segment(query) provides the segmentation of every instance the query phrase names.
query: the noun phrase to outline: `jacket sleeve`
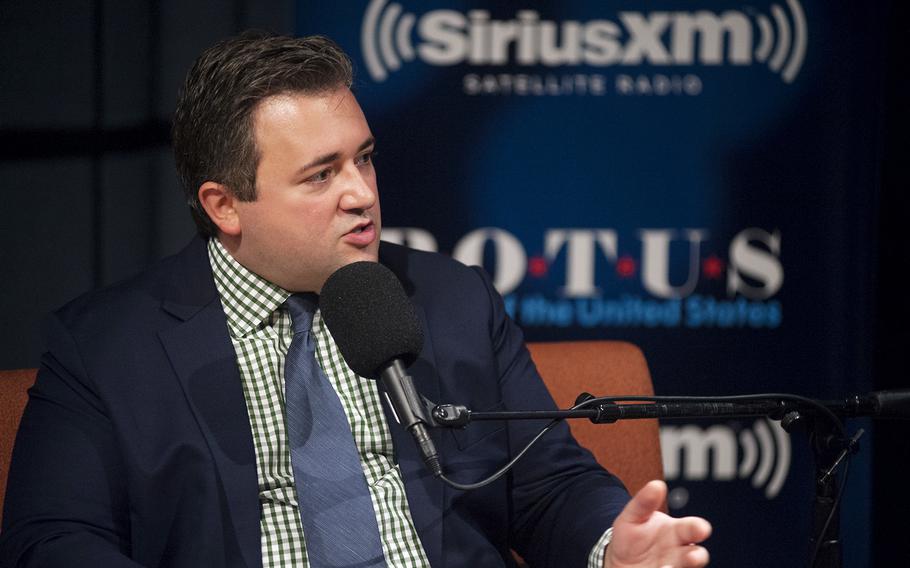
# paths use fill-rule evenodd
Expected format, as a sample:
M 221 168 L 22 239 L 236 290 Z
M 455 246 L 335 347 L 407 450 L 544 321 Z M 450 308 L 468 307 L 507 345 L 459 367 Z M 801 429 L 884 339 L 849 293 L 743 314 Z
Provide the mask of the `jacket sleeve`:
M 510 530 L 513 546 L 532 567 L 586 567 L 591 549 L 630 499 L 621 481 L 600 466 L 589 451 L 579 446 L 572 436 L 566 423 L 562 422 L 540 440 L 513 470 L 511 496 L 514 509 Z M 522 332 L 507 314 L 502 300 L 484 271 L 475 268 L 491 298 L 490 335 L 498 368 L 500 390 L 504 406 L 509 410 L 556 409 L 555 404 L 538 373 L 525 346 Z M 510 421 L 508 425 L 510 446 L 513 453 L 519 452 L 543 425 L 535 421 Z
M 29 392 L 29 399 L 17 435 L 10 468 L 0 541 L 0 566 L 130 567 L 139 565 L 128 558 L 130 537 L 129 518 L 123 470 L 118 454 L 115 436 L 105 408 L 84 371 L 76 341 L 56 316 L 51 316 L 47 328 L 48 351 L 43 357 L 35 386 Z

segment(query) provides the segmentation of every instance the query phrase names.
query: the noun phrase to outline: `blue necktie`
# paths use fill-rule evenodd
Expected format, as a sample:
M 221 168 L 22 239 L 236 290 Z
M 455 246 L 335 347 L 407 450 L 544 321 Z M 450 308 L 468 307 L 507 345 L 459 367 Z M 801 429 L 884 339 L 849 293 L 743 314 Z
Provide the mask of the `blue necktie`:
M 386 567 L 373 504 L 349 423 L 337 394 L 315 358 L 315 341 L 310 330 L 318 299 L 315 294 L 295 294 L 285 302 L 291 315 L 294 334 L 285 362 L 286 400 L 286 416 L 292 464 L 310 568 L 347 567 Z

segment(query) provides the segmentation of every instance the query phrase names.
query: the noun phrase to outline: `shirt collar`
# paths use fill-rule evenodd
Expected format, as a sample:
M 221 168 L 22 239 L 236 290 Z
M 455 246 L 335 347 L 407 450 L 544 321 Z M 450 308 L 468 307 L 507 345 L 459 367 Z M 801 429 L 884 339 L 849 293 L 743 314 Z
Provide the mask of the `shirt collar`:
M 214 281 L 222 303 L 232 337 L 243 337 L 270 321 L 272 316 L 292 293 L 272 283 L 243 266 L 228 252 L 217 238 L 210 238 L 208 242 L 208 253 L 213 272 Z

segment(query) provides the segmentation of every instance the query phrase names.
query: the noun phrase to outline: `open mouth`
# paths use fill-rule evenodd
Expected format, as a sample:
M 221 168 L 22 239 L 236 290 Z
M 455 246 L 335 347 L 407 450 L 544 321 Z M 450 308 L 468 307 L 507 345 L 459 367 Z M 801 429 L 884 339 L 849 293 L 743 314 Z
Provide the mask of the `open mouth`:
M 370 223 L 365 224 L 354 228 L 354 229 L 350 231 L 350 234 L 359 234 L 369 229 L 372 225 L 371 221 Z

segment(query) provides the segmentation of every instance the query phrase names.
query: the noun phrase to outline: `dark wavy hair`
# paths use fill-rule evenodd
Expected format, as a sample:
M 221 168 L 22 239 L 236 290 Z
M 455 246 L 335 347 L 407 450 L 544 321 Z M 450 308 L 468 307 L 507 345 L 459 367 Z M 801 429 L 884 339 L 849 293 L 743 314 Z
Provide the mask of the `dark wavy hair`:
M 179 95 L 172 130 L 172 138 L 177 172 L 198 231 L 204 235 L 215 236 L 218 230 L 199 203 L 198 189 L 206 180 L 224 184 L 241 201 L 251 201 L 256 199 L 256 171 L 259 159 L 253 128 L 252 114 L 260 102 L 270 97 L 286 93 L 320 94 L 352 85 L 352 68 L 350 60 L 336 43 L 322 35 L 297 38 L 251 31 L 218 43 L 204 51 L 195 62 L 188 74 Z

